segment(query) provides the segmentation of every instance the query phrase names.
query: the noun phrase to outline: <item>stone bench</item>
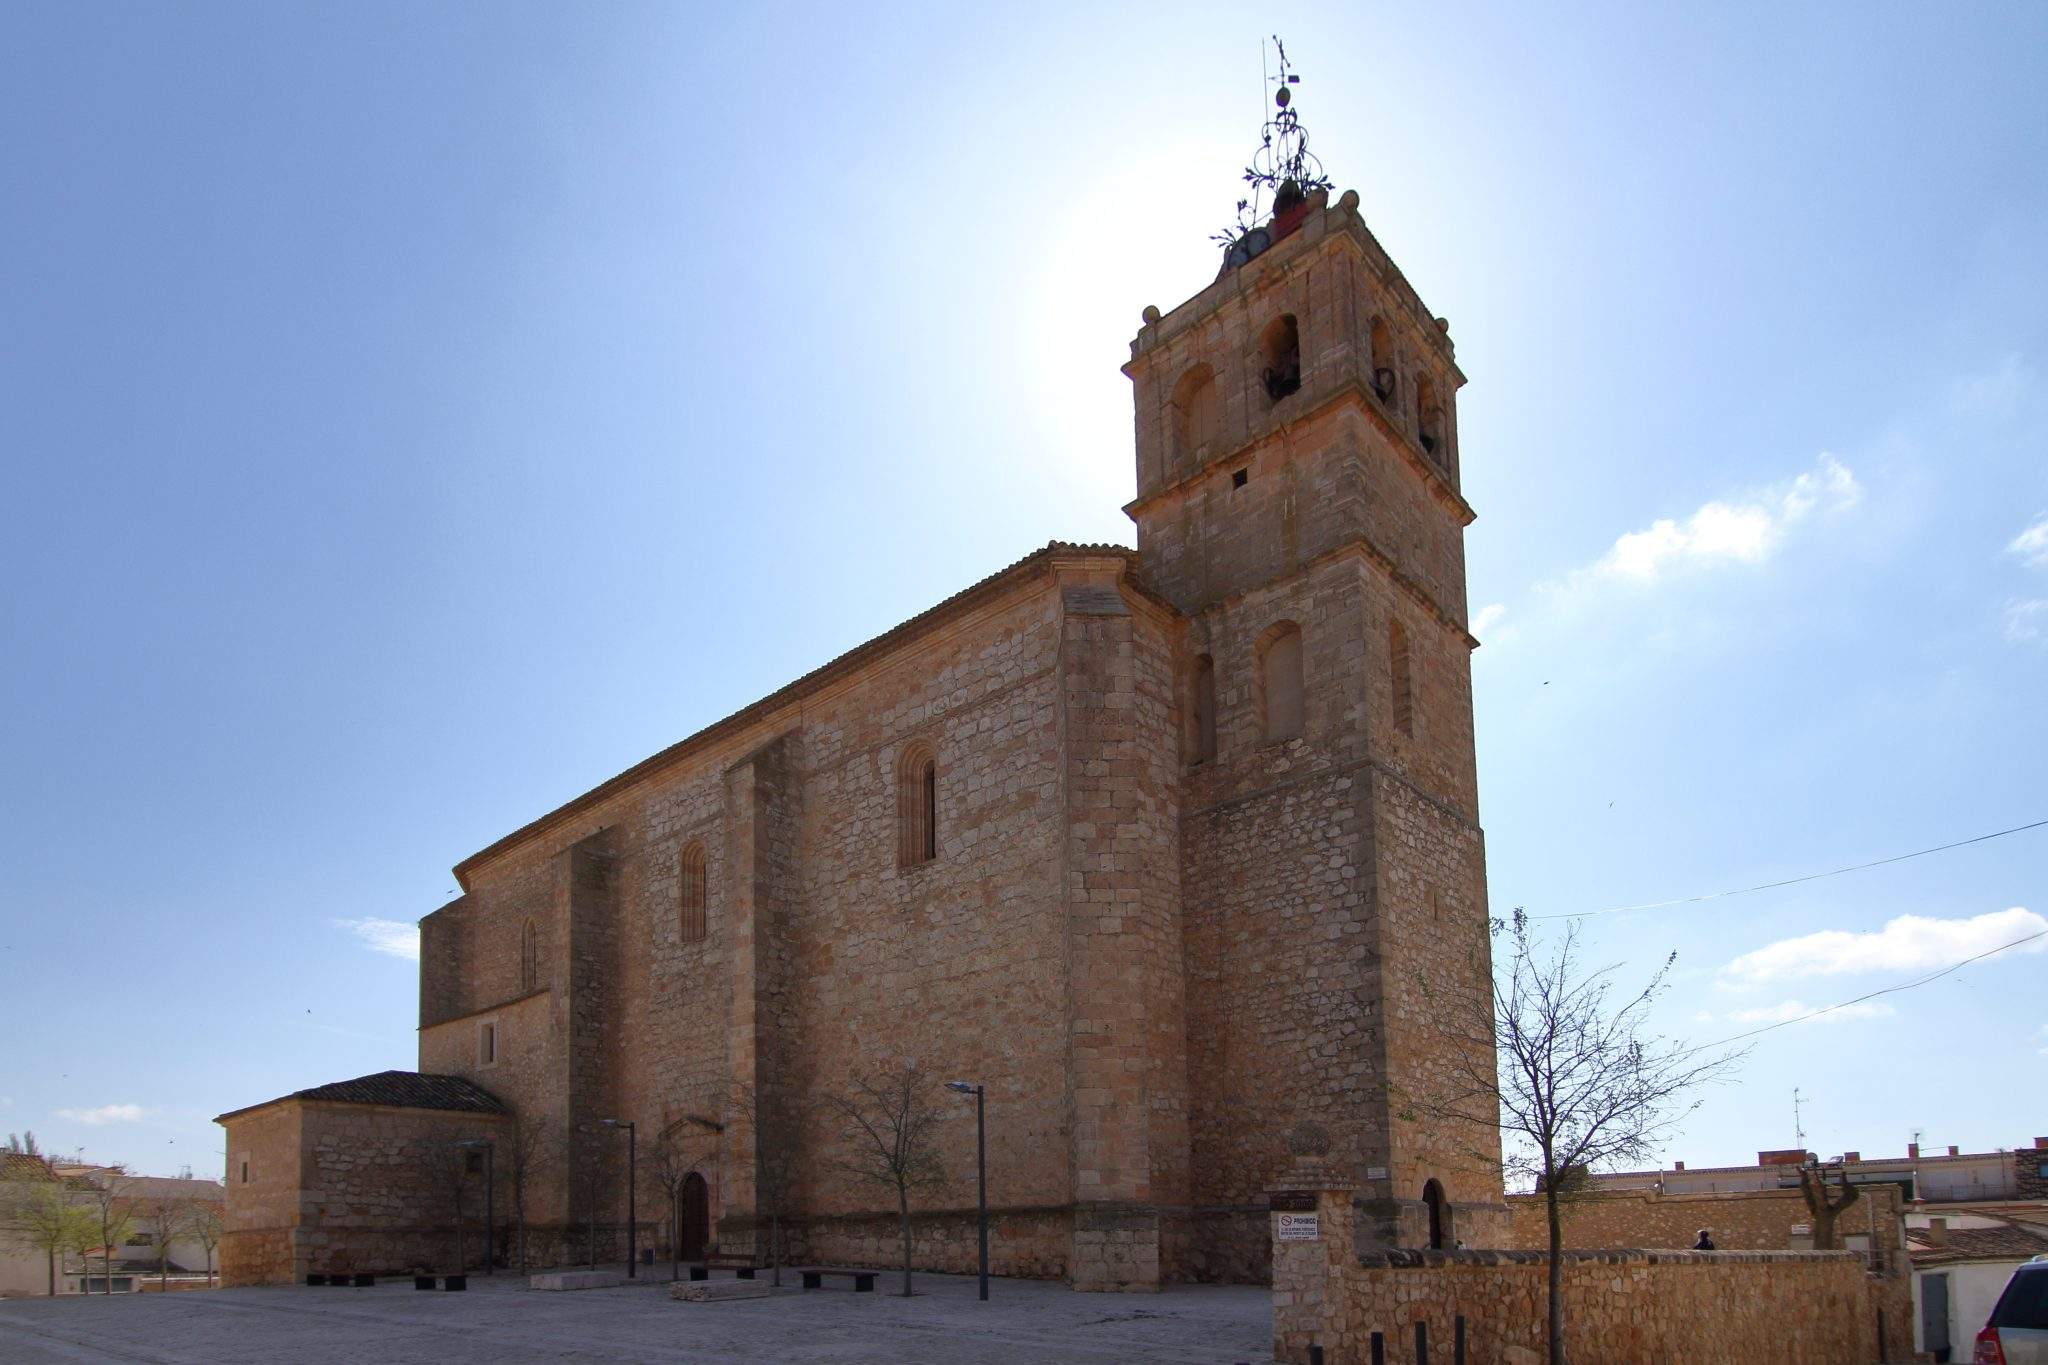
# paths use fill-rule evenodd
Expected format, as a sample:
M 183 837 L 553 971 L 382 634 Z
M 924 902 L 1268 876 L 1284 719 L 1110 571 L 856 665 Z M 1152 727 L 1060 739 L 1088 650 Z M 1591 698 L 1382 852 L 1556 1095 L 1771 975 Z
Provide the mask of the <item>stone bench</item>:
M 751 1263 L 731 1262 L 701 1262 L 687 1265 L 688 1279 L 693 1282 L 708 1282 L 712 1268 L 733 1269 L 738 1280 L 751 1280 L 755 1278 L 756 1269 Z
M 696 1279 L 671 1283 L 670 1296 L 672 1300 L 688 1302 L 717 1302 L 768 1297 L 773 1290 L 765 1281 L 745 1279 L 711 1281 Z
M 873 1270 L 809 1267 L 798 1269 L 804 1290 L 822 1289 L 825 1276 L 852 1278 L 854 1292 L 861 1293 L 873 1292 L 878 1272 Z
M 620 1272 L 604 1270 L 580 1270 L 548 1272 L 531 1275 L 528 1286 L 535 1290 L 562 1291 L 618 1287 L 626 1282 L 626 1277 Z

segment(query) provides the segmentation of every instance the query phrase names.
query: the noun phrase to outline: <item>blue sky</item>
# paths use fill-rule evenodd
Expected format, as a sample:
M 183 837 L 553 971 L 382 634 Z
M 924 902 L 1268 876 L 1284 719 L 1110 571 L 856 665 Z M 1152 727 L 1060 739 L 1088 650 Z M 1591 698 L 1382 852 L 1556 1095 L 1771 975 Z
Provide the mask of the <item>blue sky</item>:
M 1130 540 L 1128 342 L 1146 303 L 1169 307 L 1205 283 L 1263 112 L 1258 39 L 1240 7 L 920 9 L 219 4 L 202 7 L 14 5 L 0 21 L 0 443 L 11 507 L 0 547 L 0 990 L 14 1043 L 0 1072 L 0 1128 L 155 1171 L 219 1169 L 215 1113 L 306 1085 L 414 1062 L 415 968 L 363 921 L 412 921 L 451 894 L 453 862 L 598 781 L 1051 538 Z M 1494 907 L 1556 914 L 1745 886 L 2048 818 L 2048 156 L 2048 8 L 1844 6 L 1294 6 L 1285 22 L 1312 144 L 1458 342 L 1469 537 L 1482 793 Z M 2048 1131 L 2048 956 L 2017 950 L 1880 1005 L 1771 1032 L 1666 1155 L 1705 1165 L 1791 1144 L 1794 1085 L 1816 1150 L 2012 1145 Z M 1659 1023 L 1697 1041 L 1880 988 L 2048 925 L 2048 830 L 1782 891 L 1589 921 L 1588 952 L 1632 981 L 1675 948 L 1680 974 Z

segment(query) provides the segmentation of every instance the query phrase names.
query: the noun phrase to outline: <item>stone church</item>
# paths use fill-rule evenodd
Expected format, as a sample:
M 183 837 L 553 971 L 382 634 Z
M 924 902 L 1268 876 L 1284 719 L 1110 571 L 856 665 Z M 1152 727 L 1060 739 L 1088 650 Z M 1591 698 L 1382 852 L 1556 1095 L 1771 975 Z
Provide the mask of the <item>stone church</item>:
M 283 1280 L 328 1270 L 394 1270 L 443 1257 L 454 1217 L 427 1173 L 451 1142 L 492 1143 L 498 1251 L 505 1258 L 509 1151 L 522 1140 L 536 1152 L 522 1197 L 537 1256 L 580 1256 L 587 1225 L 612 1257 L 624 1254 L 626 1121 L 640 1152 L 636 1240 L 670 1254 L 764 1257 L 764 1174 L 787 1169 L 780 1221 L 794 1258 L 885 1265 L 894 1257 L 894 1195 L 840 1178 L 833 1117 L 810 1100 L 903 1063 L 986 1085 L 992 1270 L 1107 1290 L 1269 1277 L 1268 1196 L 1301 1150 L 1316 1152 L 1357 1191 L 1362 1243 L 1498 1245 L 1504 1223 L 1497 1136 L 1407 1118 L 1397 1096 L 1429 1090 L 1446 1046 L 1427 1024 L 1432 990 L 1486 988 L 1490 949 L 1473 728 L 1456 392 L 1463 382 L 1448 334 L 1362 221 L 1356 193 L 1294 195 L 1209 286 L 1168 312 L 1146 308 L 1127 363 L 1136 416 L 1135 548 L 1054 542 L 508 834 L 456 865 L 461 897 L 422 919 L 418 1069 L 319 1087 L 227 1115 L 230 1213 L 223 1259 L 231 1281 Z M 934 1086 L 945 1181 L 915 1195 L 917 1262 L 937 1269 L 974 1265 L 975 1104 Z M 663 1145 L 690 1168 L 675 1191 L 649 1176 L 647 1153 Z M 463 1212 L 474 1257 L 483 1198 Z

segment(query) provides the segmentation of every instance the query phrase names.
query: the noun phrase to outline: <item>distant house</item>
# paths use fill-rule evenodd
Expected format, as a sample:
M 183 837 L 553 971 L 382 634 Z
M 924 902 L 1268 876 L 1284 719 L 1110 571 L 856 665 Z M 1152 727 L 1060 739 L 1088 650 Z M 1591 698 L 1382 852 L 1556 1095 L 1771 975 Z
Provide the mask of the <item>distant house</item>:
M 106 1258 L 110 1266 L 114 1293 L 137 1289 L 139 1281 L 161 1274 L 188 1279 L 203 1276 L 217 1269 L 202 1241 L 188 1234 L 170 1241 L 167 1256 L 161 1256 L 149 1211 L 160 1202 L 180 1205 L 209 1204 L 218 1209 L 225 1207 L 225 1190 L 222 1182 L 184 1177 L 122 1176 L 119 1193 L 131 1220 L 127 1235 Z M 101 1292 L 108 1269 L 102 1260 L 102 1248 L 94 1248 L 83 1259 L 72 1257 L 64 1272 L 67 1292 Z M 73 1179 L 87 1183 L 99 1183 L 110 1177 L 105 1167 L 83 1168 Z
M 2015 1268 L 2034 1257 L 2048 1254 L 2048 1207 L 2003 1217 L 1973 1211 L 1940 1216 L 1917 1212 L 1907 1215 L 1907 1239 L 1912 1266 L 1916 1349 L 1930 1353 L 1938 1363 L 1969 1357 L 1976 1332 L 1981 1329 Z
M 2035 1137 L 2030 1145 L 2013 1150 L 1967 1153 L 1952 1145 L 1943 1152 L 1923 1151 L 1919 1143 L 1910 1143 L 1904 1156 L 1867 1157 L 1851 1150 L 1827 1162 L 1831 1177 L 1838 1170 L 1854 1184 L 1886 1183 L 1900 1186 L 1903 1199 L 1935 1203 L 2048 1199 L 2048 1137 Z M 1681 1161 L 1669 1169 L 1600 1173 L 1588 1177 L 1589 1186 L 1595 1190 L 1653 1189 L 1665 1194 L 1728 1193 L 1797 1188 L 1799 1168 L 1813 1155 L 1796 1149 L 1759 1152 L 1755 1165 L 1689 1168 Z

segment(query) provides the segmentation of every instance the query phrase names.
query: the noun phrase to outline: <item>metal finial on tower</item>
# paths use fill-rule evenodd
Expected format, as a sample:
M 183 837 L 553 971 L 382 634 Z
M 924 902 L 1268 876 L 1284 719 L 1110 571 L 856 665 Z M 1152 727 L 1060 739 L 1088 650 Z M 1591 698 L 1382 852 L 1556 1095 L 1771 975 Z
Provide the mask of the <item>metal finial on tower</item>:
M 1261 144 L 1241 177 L 1251 190 L 1237 205 L 1237 224 L 1213 235 L 1226 249 L 1225 269 L 1247 261 L 1270 245 L 1272 235 L 1265 224 L 1303 203 L 1311 192 L 1332 188 L 1319 160 L 1309 151 L 1307 135 L 1293 106 L 1293 89 L 1302 79 L 1291 68 L 1281 39 L 1275 34 L 1271 39 L 1278 71 L 1266 70 L 1263 82 L 1273 88 L 1274 114 L 1263 124 Z

